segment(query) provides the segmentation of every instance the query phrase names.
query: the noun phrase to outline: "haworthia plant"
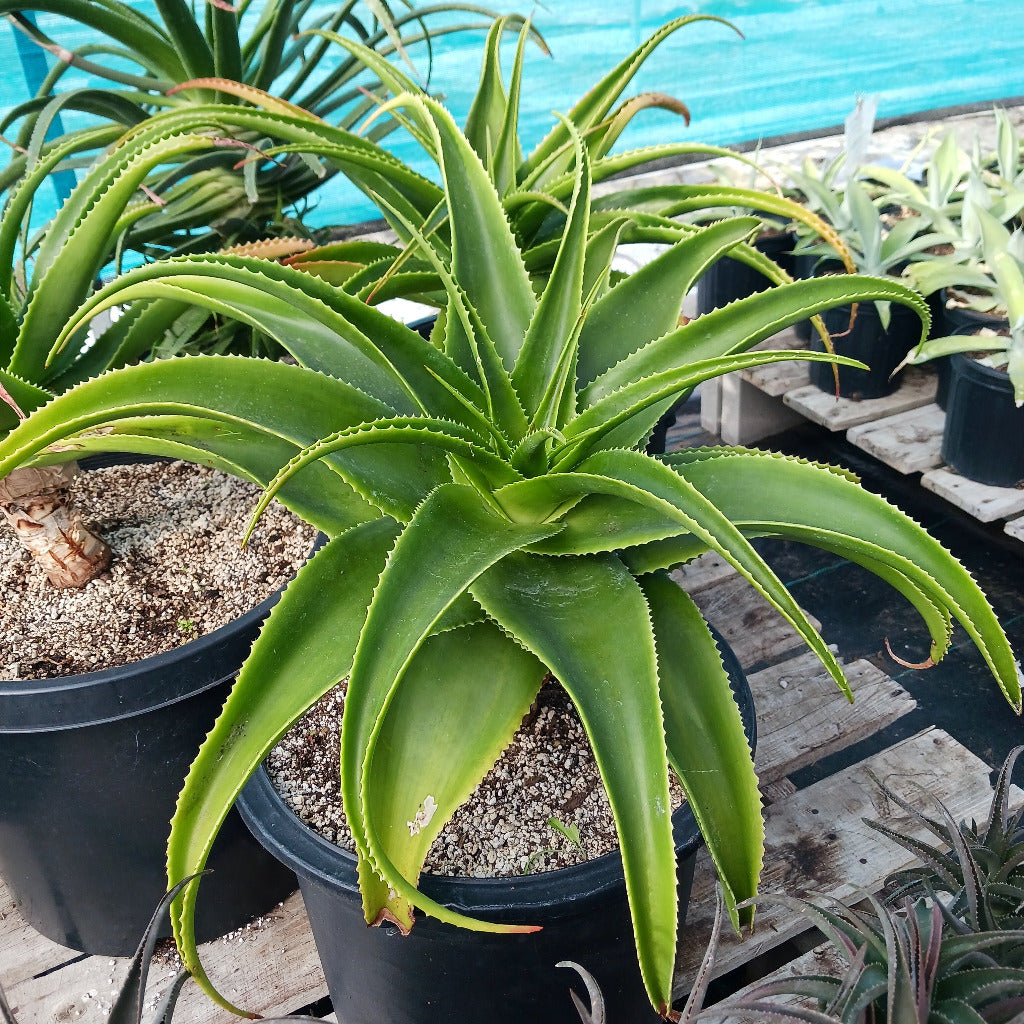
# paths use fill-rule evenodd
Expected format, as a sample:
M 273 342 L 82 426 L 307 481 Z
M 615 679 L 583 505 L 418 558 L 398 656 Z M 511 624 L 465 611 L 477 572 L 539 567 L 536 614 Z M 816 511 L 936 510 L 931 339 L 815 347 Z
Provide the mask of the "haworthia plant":
M 747 240 L 758 225 L 754 218 L 727 221 L 680 236 L 642 272 L 621 281 L 610 272 L 612 250 L 591 218 L 591 154 L 571 122 L 572 183 L 554 257 L 538 295 L 488 170 L 446 111 L 430 99 L 411 95 L 402 107 L 424 130 L 439 164 L 441 188 L 399 174 L 396 162 L 351 144 L 348 156 L 388 215 L 403 226 L 412 256 L 429 266 L 443 295 L 442 313 L 430 341 L 315 276 L 250 257 L 185 257 L 131 272 L 89 300 L 64 328 L 55 351 L 98 311 L 124 301 L 143 311 L 191 304 L 264 326 L 301 365 L 227 357 L 190 357 L 119 369 L 85 382 L 38 409 L 0 442 L 0 472 L 93 450 L 144 450 L 195 459 L 262 481 L 332 538 L 298 574 L 269 619 L 182 791 L 168 849 L 169 873 L 177 881 L 201 868 L 221 822 L 250 773 L 293 722 L 340 678 L 349 677 L 341 756 L 343 797 L 356 842 L 366 919 L 412 925 L 412 907 L 473 929 L 509 929 L 464 917 L 425 898 L 415 887 L 429 843 L 491 765 L 548 672 L 557 677 L 579 709 L 599 763 L 619 833 L 640 966 L 653 1006 L 668 1013 L 675 948 L 675 871 L 668 798 L 669 770 L 679 776 L 721 877 L 731 913 L 755 891 L 764 849 L 760 805 L 752 759 L 712 635 L 689 599 L 663 573 L 706 549 L 717 551 L 795 626 L 844 689 L 843 672 L 824 641 L 750 542 L 752 536 L 793 537 L 862 562 L 916 603 L 941 658 L 954 617 L 966 626 L 1011 705 L 1020 709 L 1020 670 L 990 606 L 964 569 L 917 525 L 844 473 L 797 460 L 737 449 L 709 449 L 657 459 L 641 449 L 665 402 L 724 372 L 808 353 L 750 351 L 753 345 L 796 321 L 837 304 L 882 299 L 908 304 L 928 322 L 923 300 L 895 281 L 851 276 L 784 284 L 680 326 L 680 301 L 706 267 Z M 194 885 L 175 910 L 175 930 L 187 967 L 214 994 L 193 942 Z M 500 671 L 484 693 L 466 676 L 483 648 Z M 428 795 L 439 805 L 428 827 L 411 837 L 407 823 Z M 827 503 L 805 501 L 807 493 L 828 493 Z

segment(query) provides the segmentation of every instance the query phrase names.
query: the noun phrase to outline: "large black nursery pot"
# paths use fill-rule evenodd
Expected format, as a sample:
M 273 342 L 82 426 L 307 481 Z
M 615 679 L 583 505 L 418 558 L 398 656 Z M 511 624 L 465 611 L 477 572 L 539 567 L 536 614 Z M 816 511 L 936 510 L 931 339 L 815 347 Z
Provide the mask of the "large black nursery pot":
M 337 1018 L 349 1024 L 436 1024 L 442 1022 L 473 1024 L 565 1024 L 576 1017 L 568 990 L 573 986 L 587 1000 L 574 972 L 556 967 L 561 960 L 575 960 L 595 976 L 606 1002 L 608 1021 L 629 1024 L 660 1021 L 646 997 L 638 966 L 619 851 L 584 864 L 539 874 L 493 879 L 421 876 L 422 890 L 437 901 L 473 916 L 501 922 L 542 925 L 542 931 L 526 935 L 499 935 L 462 930 L 421 915 L 408 936 L 402 936 L 392 924 L 369 929 L 363 918 L 354 856 L 313 832 L 292 813 L 260 767 L 237 801 L 242 816 L 262 843 L 295 870 Z M 680 928 L 684 922 L 700 835 L 690 809 L 684 805 L 673 816 L 679 878 Z M 756 739 L 751 692 L 733 653 L 719 640 L 752 748 Z
M 726 305 L 731 302 L 765 290 L 771 286 L 771 282 L 758 271 L 731 257 L 723 257 L 707 268 L 697 283 L 697 312 L 701 315 Z M 783 269 L 792 274 L 794 269 L 791 251 L 795 244 L 795 236 L 789 231 L 778 230 L 760 235 L 754 242 L 755 248 L 778 264 Z
M 959 475 L 984 484 L 1000 487 L 1017 487 L 1024 484 L 1024 408 L 1015 407 L 1012 386 L 1006 371 L 988 366 L 963 353 L 950 355 L 950 383 L 941 450 L 942 460 Z
M 33 928 L 57 942 L 89 954 L 131 956 L 166 888 L 165 852 L 169 824 L 184 777 L 202 742 L 215 721 L 232 682 L 272 604 L 273 597 L 234 622 L 177 649 L 121 668 L 46 680 L 0 682 L 0 870 L 22 915 Z M 209 862 L 214 874 L 203 884 L 207 897 L 198 909 L 197 927 L 202 940 L 224 934 L 268 910 L 295 889 L 295 875 L 259 847 L 234 811 L 222 830 Z
M 235 621 L 174 650 L 113 669 L 51 679 L 0 681 L 0 872 L 25 920 L 46 937 L 84 953 L 131 957 L 166 887 L 166 841 L 178 794 L 190 764 L 217 717 L 231 685 L 277 595 L 273 595 Z M 272 908 L 296 888 L 295 876 L 255 842 L 236 813 L 231 812 L 209 860 L 214 873 L 204 884 L 207 896 L 198 910 L 197 928 L 202 940 L 220 936 Z M 91 460 L 100 465 L 136 460 L 119 456 Z
M 825 326 L 831 336 L 835 353 L 864 362 L 870 369 L 862 370 L 845 366 L 838 367 L 840 397 L 858 400 L 879 398 L 891 394 L 899 385 L 899 376 L 893 373 L 906 355 L 919 339 L 921 322 L 917 314 L 911 309 L 894 302 L 890 304 L 890 321 L 888 329 L 883 328 L 876 305 L 872 302 L 858 303 L 854 325 L 850 328 L 851 306 L 842 306 L 827 310 L 823 315 Z M 808 363 L 811 382 L 823 391 L 835 394 L 834 364 L 822 362 Z M 816 333 L 811 338 L 812 351 L 825 351 L 821 338 Z

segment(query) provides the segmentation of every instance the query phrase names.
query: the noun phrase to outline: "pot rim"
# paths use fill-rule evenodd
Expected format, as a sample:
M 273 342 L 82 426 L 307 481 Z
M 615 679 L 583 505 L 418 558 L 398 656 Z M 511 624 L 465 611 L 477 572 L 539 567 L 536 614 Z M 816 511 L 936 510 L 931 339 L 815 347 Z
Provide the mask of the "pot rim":
M 282 594 L 279 590 L 233 621 L 176 648 L 113 668 L 46 679 L 0 680 L 0 734 L 55 731 L 102 724 L 158 710 L 216 686 L 235 675 L 261 623 Z M 240 652 L 230 668 L 223 664 L 224 658 L 216 653 L 229 645 Z

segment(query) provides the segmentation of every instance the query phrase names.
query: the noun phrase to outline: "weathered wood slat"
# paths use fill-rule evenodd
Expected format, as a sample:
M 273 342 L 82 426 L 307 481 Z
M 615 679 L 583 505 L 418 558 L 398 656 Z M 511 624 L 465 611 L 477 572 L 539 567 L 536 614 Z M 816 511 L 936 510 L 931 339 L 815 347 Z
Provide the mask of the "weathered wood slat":
M 128 971 L 126 958 L 82 957 L 38 935 L 21 920 L 4 885 L 0 881 L 0 947 L 3 951 L 0 979 L 20 1024 L 102 1024 L 106 1019 L 113 993 Z M 201 946 L 203 964 L 221 992 L 244 1008 L 256 1010 L 266 1016 L 295 1010 L 328 993 L 299 893 L 295 894 L 276 910 L 248 927 Z M 239 1019 L 216 1005 L 189 980 L 183 990 L 176 1017 L 192 1024 L 228 1024 Z M 154 1004 L 173 978 L 178 965 L 172 950 L 171 955 L 154 961 L 146 1001 Z
M 902 384 L 893 394 L 881 398 L 858 401 L 836 397 L 812 385 L 787 392 L 784 396 L 784 402 L 810 420 L 832 431 L 839 431 L 884 417 L 934 403 L 937 382 L 933 371 L 924 367 L 910 367 L 905 372 Z
M 704 1024 L 727 1019 L 732 1024 L 760 1024 L 764 1017 L 737 1011 L 725 1017 L 723 1012 L 737 1002 L 749 996 L 755 988 L 763 984 L 799 976 L 814 975 L 841 977 L 847 964 L 831 944 L 823 944 L 812 949 L 787 964 L 744 987 L 721 1001 L 708 1006 L 698 1019 Z M 771 997 L 771 1003 L 792 1004 L 800 1001 L 795 997 L 779 997 Z
M 920 480 L 923 486 L 980 521 L 986 523 L 1018 515 L 1024 511 L 1024 489 L 994 487 L 966 479 L 943 467 L 926 472 Z
M 910 855 L 862 823 L 864 817 L 881 820 L 902 831 L 924 835 L 904 812 L 890 803 L 876 784 L 878 779 L 908 800 L 922 802 L 922 790 L 942 800 L 956 818 L 982 817 L 990 802 L 989 766 L 941 730 L 931 728 L 770 806 L 766 812 L 766 854 L 761 891 L 794 894 L 813 890 L 843 901 L 858 898 L 863 891 L 878 891 L 887 875 L 910 864 Z M 723 935 L 714 972 L 718 976 L 806 930 L 806 921 L 796 913 L 765 902 L 759 909 L 755 934 L 738 938 L 731 930 Z M 707 857 L 698 860 L 686 927 L 680 945 L 677 992 L 687 992 L 693 973 L 704 952 L 714 912 L 714 876 Z
M 810 380 L 807 361 L 793 360 L 749 369 L 739 372 L 740 377 L 768 396 L 777 398 L 792 390 L 807 386 Z M 807 348 L 807 343 L 798 337 L 792 328 L 788 328 L 756 346 L 754 350 L 798 350 Z
M 761 784 L 770 783 L 873 734 L 915 708 L 917 703 L 903 688 L 869 662 L 859 660 L 843 667 L 855 696 L 854 703 L 848 702 L 815 655 L 808 653 L 748 676 L 755 703 L 760 740 L 755 759 Z
M 1008 521 L 1003 529 L 1005 533 L 1017 540 L 1024 541 L 1024 517 Z
M 710 623 L 715 626 L 730 645 L 745 668 L 774 663 L 804 647 L 804 642 L 789 623 L 780 615 L 736 572 L 719 579 L 714 587 L 702 589 L 692 594 L 695 602 Z M 810 616 L 815 627 L 820 624 Z
M 847 440 L 887 465 L 906 475 L 936 468 L 942 464 L 941 447 L 945 413 L 937 404 L 932 404 L 850 428 L 847 432 Z

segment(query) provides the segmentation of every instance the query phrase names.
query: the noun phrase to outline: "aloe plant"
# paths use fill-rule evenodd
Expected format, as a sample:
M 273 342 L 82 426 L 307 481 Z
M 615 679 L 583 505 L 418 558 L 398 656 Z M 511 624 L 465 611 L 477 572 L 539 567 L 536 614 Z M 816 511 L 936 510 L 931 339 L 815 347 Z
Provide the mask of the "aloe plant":
M 157 0 L 152 17 L 127 0 L 0 0 L 0 11 L 14 27 L 57 58 L 34 98 L 13 108 L 0 123 L 0 133 L 17 127 L 12 143 L 21 151 L 0 176 L 0 188 L 7 188 L 42 156 L 61 150 L 64 156 L 55 168 L 76 168 L 155 111 L 235 99 L 202 80 L 224 78 L 258 88 L 344 128 L 352 128 L 373 106 L 372 96 L 382 85 L 357 57 L 342 53 L 328 37 L 343 33 L 356 37 L 376 58 L 401 60 L 416 74 L 410 55 L 426 53 L 426 81 L 435 40 L 448 33 L 486 28 L 495 14 L 476 4 L 446 1 L 418 6 L 410 0 L 349 0 L 327 7 L 304 0 L 192 4 L 185 0 Z M 224 151 L 162 169 L 149 184 L 170 205 L 157 216 L 142 217 L 133 227 L 131 244 L 154 256 L 185 248 L 202 251 L 263 237 L 283 221 L 282 212 L 299 202 L 324 181 L 329 169 L 303 156 L 251 163 L 236 171 L 237 155 Z M 93 32 L 96 40 L 75 48 L 47 35 L 29 15 L 35 11 L 58 15 Z M 91 126 L 52 137 L 51 130 L 63 110 L 85 113 Z M 86 87 L 56 93 L 71 68 L 91 76 Z M 258 148 L 266 143 L 255 133 L 247 140 Z M 395 126 L 381 123 L 376 132 L 382 135 Z M 184 190 L 173 187 L 186 178 Z
M 841 471 L 761 452 L 716 447 L 654 458 L 639 450 L 665 402 L 720 373 L 808 353 L 747 351 L 783 327 L 834 305 L 881 298 L 910 305 L 928 322 L 923 300 L 896 281 L 847 276 L 785 284 L 679 326 L 680 300 L 707 266 L 752 235 L 755 219 L 730 220 L 686 233 L 646 268 L 621 281 L 611 275 L 607 231 L 592 224 L 590 157 L 581 133 L 565 125 L 573 148 L 572 187 L 550 271 L 538 295 L 488 169 L 444 108 L 425 97 L 409 96 L 401 108 L 426 131 L 439 164 L 441 188 L 407 173 L 388 155 L 317 125 L 321 146 L 348 165 L 440 283 L 445 305 L 430 341 L 318 277 L 259 259 L 226 255 L 183 257 L 133 270 L 86 302 L 66 326 L 54 349 L 102 309 L 125 302 L 148 313 L 193 304 L 258 325 L 285 345 L 300 365 L 210 355 L 162 361 L 102 373 L 36 410 L 0 443 L 0 472 L 93 450 L 142 450 L 199 460 L 257 480 L 332 538 L 300 572 L 272 613 L 182 791 L 169 845 L 169 873 L 176 881 L 197 871 L 241 786 L 284 731 L 338 679 L 350 677 L 341 752 L 343 799 L 356 841 L 366 918 L 412 924 L 412 907 L 478 930 L 510 929 L 465 918 L 425 898 L 414 886 L 431 840 L 504 748 L 549 671 L 581 710 L 617 823 L 642 975 L 655 1008 L 668 1012 L 675 947 L 675 874 L 668 799 L 668 765 L 678 774 L 721 876 L 734 923 L 737 902 L 753 895 L 762 856 L 760 802 L 749 751 L 715 644 L 697 608 L 662 572 L 705 550 L 718 550 L 796 628 L 846 691 L 836 658 L 747 538 L 778 534 L 839 552 L 878 573 L 915 604 L 929 629 L 935 661 L 946 651 L 953 617 L 963 623 L 1013 707 L 1020 708 L 1020 671 L 994 614 L 968 573 L 917 525 Z M 172 916 L 186 965 L 212 995 L 191 932 L 196 888 L 189 887 Z M 298 146 L 313 146 L 313 128 L 283 113 L 277 120 Z M 428 794 L 439 810 L 414 837 L 406 823 Z M 492 687 L 479 688 L 474 655 L 502 667 Z M 438 657 L 449 667 L 441 687 L 429 668 Z
M 1013 387 L 1015 404 L 1019 407 L 1024 405 L 1024 231 L 1018 228 L 1012 233 L 991 214 L 981 208 L 974 210 L 980 229 L 984 259 L 982 263 L 930 262 L 915 270 L 916 280 L 929 289 L 956 285 L 971 289 L 985 299 L 984 306 L 990 312 L 1006 315 L 1008 330 L 1006 336 L 990 331 L 980 342 L 977 336 L 967 334 L 935 339 L 922 343 L 908 357 L 906 362 L 915 364 L 956 352 L 968 352 L 983 349 L 992 353 L 986 358 L 990 365 L 1005 368 Z
M 613 152 L 622 133 L 642 111 L 654 108 L 669 110 L 689 120 L 686 105 L 660 92 L 643 93 L 616 104 L 641 67 L 673 32 L 706 20 L 730 27 L 722 18 L 705 15 L 684 15 L 665 23 L 609 71 L 555 124 L 528 155 L 520 138 L 519 107 L 529 23 L 523 25 L 506 87 L 499 46 L 503 33 L 516 26 L 515 19 L 498 19 L 489 32 L 484 48 L 479 84 L 464 125 L 465 136 L 483 163 L 493 188 L 500 196 L 517 241 L 532 272 L 546 273 L 558 248 L 573 187 L 574 150 L 571 128 L 583 136 L 595 185 L 624 174 L 644 172 L 661 161 L 696 156 L 724 158 L 753 165 L 749 158 L 730 150 L 701 143 L 684 142 Z M 591 228 L 606 230 L 606 240 L 670 242 L 694 230 L 677 218 L 697 212 L 724 217 L 740 206 L 773 217 L 796 220 L 835 248 L 830 251 L 853 269 L 842 243 L 826 222 L 790 199 L 756 190 L 718 185 L 672 185 L 612 188 L 592 197 Z M 380 297 L 383 277 L 387 292 L 430 300 L 437 292 L 416 292 L 435 283 L 428 267 L 410 266 L 408 249 L 378 247 L 369 255 L 346 242 L 297 256 L 295 265 L 326 275 L 367 297 Z M 355 40 L 330 36 L 368 66 L 394 95 L 424 95 L 417 83 Z M 732 254 L 776 283 L 790 280 L 772 261 L 744 241 Z M 392 113 L 429 152 L 433 146 L 429 127 L 390 103 L 381 103 L 378 114 Z M 390 220 L 403 243 L 409 239 L 402 223 Z M 398 269 L 406 271 L 404 279 L 394 280 Z M 256 94 L 237 92 L 259 103 Z

